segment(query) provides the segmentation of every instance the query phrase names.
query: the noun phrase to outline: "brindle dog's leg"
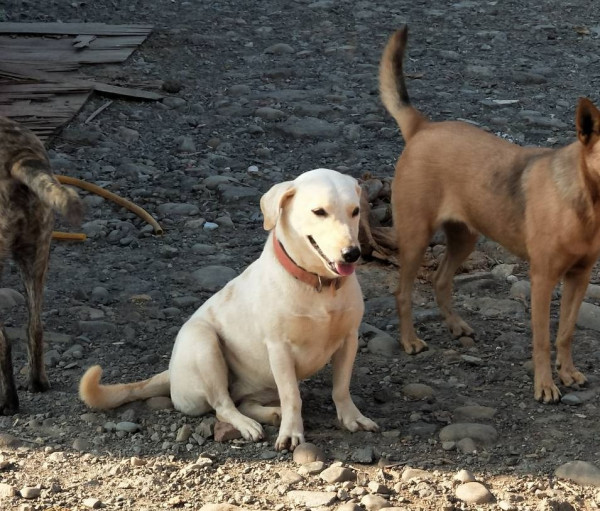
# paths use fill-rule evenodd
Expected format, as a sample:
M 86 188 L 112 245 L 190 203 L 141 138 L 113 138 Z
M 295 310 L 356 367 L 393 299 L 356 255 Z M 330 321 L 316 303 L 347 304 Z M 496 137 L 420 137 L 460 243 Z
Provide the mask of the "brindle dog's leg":
M 29 316 L 28 327 L 28 336 L 29 390 L 36 392 L 42 392 L 49 389 L 49 383 L 46 375 L 44 361 L 44 353 L 43 330 L 41 318 L 41 311 L 43 299 L 43 290 L 48 263 L 51 234 L 51 226 L 47 231 L 42 227 L 43 232 L 38 233 L 38 236 L 34 237 L 35 241 L 24 242 L 15 250 L 14 257 L 20 268 L 23 282 L 26 291 Z
M 17 412 L 19 407 L 19 403 L 14 381 L 12 360 L 11 345 L 9 340 L 3 327 L 0 327 L 0 414 L 5 415 L 11 415 Z

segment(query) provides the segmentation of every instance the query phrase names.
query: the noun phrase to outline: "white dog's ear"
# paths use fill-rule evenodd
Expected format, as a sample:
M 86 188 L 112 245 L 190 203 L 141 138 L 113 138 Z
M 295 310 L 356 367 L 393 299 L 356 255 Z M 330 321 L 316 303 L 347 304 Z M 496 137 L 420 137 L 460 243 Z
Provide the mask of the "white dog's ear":
M 274 228 L 277 222 L 281 210 L 284 206 L 286 201 L 294 195 L 296 190 L 292 181 L 288 181 L 272 186 L 261 198 L 260 205 L 264 218 L 264 229 L 268 231 Z

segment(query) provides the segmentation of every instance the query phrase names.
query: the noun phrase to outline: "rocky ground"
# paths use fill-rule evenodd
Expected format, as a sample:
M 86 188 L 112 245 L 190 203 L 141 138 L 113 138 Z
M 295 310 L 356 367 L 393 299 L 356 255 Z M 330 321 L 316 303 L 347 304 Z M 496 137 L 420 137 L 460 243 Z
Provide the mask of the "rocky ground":
M 555 147 L 573 139 L 574 106 L 579 95 L 598 100 L 600 4 L 589 0 L 499 1 L 284 1 L 216 0 L 209 2 L 169 0 L 115 2 L 9 1 L 0 11 L 6 21 L 77 21 L 155 24 L 153 34 L 125 65 L 89 69 L 88 73 L 114 83 L 164 88 L 169 97 L 159 104 L 116 100 L 88 124 L 84 121 L 108 99 L 96 96 L 50 146 L 55 171 L 88 180 L 135 201 L 157 217 L 166 231 L 158 238 L 139 218 L 93 195 L 86 195 L 86 243 L 54 242 L 44 313 L 51 391 L 38 396 L 20 389 L 21 413 L 0 419 L 0 509 L 65 511 L 93 508 L 149 510 L 174 508 L 226 510 L 230 509 L 275 510 L 438 509 L 577 510 L 600 508 L 599 383 L 599 288 L 591 285 L 576 335 L 575 360 L 590 379 L 588 389 L 564 389 L 562 403 L 547 407 L 533 400 L 527 266 L 485 239 L 457 277 L 456 303 L 478 334 L 455 342 L 440 323 L 428 279 L 444 249 L 441 237 L 434 240 L 414 296 L 417 328 L 431 349 L 412 358 L 399 350 L 393 296 L 397 273 L 394 266 L 368 260 L 358 268 L 367 306 L 351 392 L 362 410 L 381 425 L 382 433 L 349 433 L 336 428 L 328 368 L 302 385 L 307 440 L 314 444 L 294 454 L 274 452 L 275 429 L 264 443 L 214 441 L 214 417 L 190 418 L 173 411 L 165 400 L 157 399 L 105 413 L 91 412 L 77 399 L 77 382 L 87 366 L 100 362 L 109 382 L 142 379 L 165 369 L 177 328 L 213 291 L 257 257 L 266 238 L 257 200 L 273 184 L 322 165 L 355 175 L 388 180 L 403 144 L 392 119 L 384 112 L 377 95 L 377 64 L 386 37 L 404 22 L 410 23 L 408 86 L 415 104 L 434 119 L 464 119 L 519 143 Z M 2 319 L 14 338 L 22 337 L 26 315 L 15 267 L 6 267 L 1 295 Z M 23 343 L 15 343 L 17 369 L 26 365 Z M 559 289 L 552 309 L 552 330 L 556 330 Z M 378 217 L 387 222 L 385 200 Z

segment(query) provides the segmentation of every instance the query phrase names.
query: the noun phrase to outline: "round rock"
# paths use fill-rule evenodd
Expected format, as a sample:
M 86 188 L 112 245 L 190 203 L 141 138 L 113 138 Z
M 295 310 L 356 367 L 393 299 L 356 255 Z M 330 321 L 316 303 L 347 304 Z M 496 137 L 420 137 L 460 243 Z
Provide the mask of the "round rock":
M 384 498 L 380 496 L 376 495 L 369 494 L 364 496 L 361 500 L 361 504 L 369 511 L 377 511 L 377 510 L 390 507 L 390 503 Z
M 389 335 L 383 332 L 381 332 L 373 337 L 368 341 L 367 348 L 370 353 L 387 357 L 398 356 L 401 354 L 401 349 L 397 341 Z
M 329 483 L 335 483 L 349 481 L 356 481 L 356 473 L 352 470 L 348 468 L 337 466 L 332 466 L 322 471 L 319 477 L 325 481 Z
M 326 458 L 322 450 L 316 445 L 309 442 L 307 442 L 299 445 L 294 449 L 293 454 L 293 461 L 301 465 L 318 461 L 320 462 L 324 462 Z
M 462 469 L 454 476 L 454 480 L 462 483 L 475 482 L 476 480 L 475 476 L 469 471 L 464 469 Z
M 471 504 L 482 504 L 494 501 L 494 497 L 490 491 L 482 484 L 478 482 L 469 482 L 459 485 L 456 489 L 456 497 L 464 502 Z
M 434 392 L 430 386 L 424 384 L 416 383 L 411 383 L 413 384 L 408 384 L 402 387 L 402 391 L 405 396 L 409 398 L 418 400 L 425 399 L 432 397 Z

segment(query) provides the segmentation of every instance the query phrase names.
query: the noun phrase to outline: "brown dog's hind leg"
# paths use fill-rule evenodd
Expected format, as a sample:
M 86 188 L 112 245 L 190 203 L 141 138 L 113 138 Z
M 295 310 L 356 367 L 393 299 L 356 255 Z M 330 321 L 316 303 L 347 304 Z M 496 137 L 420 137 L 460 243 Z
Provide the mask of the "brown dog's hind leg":
M 564 385 L 569 386 L 575 384 L 582 385 L 587 381 L 585 376 L 575 368 L 573 361 L 571 349 L 575 325 L 581 303 L 585 294 L 590 277 L 592 266 L 582 269 L 572 270 L 565 275 L 564 280 L 561 304 L 559 326 L 556 342 L 557 353 L 556 356 L 556 366 L 560 379 Z
M 429 348 L 425 342 L 417 337 L 414 327 L 412 315 L 412 291 L 415 279 L 431 235 L 429 232 L 409 233 L 397 231 L 399 244 L 400 274 L 400 281 L 395 294 L 398 313 L 400 320 L 401 343 L 408 354 L 415 354 Z
M 465 224 L 456 222 L 447 222 L 443 226 L 447 241 L 445 255 L 433 279 L 436 301 L 448 327 L 455 338 L 465 335 L 473 335 L 473 329 L 457 314 L 452 310 L 452 296 L 453 278 L 457 269 L 472 251 L 478 238 L 478 234 L 470 230 Z

